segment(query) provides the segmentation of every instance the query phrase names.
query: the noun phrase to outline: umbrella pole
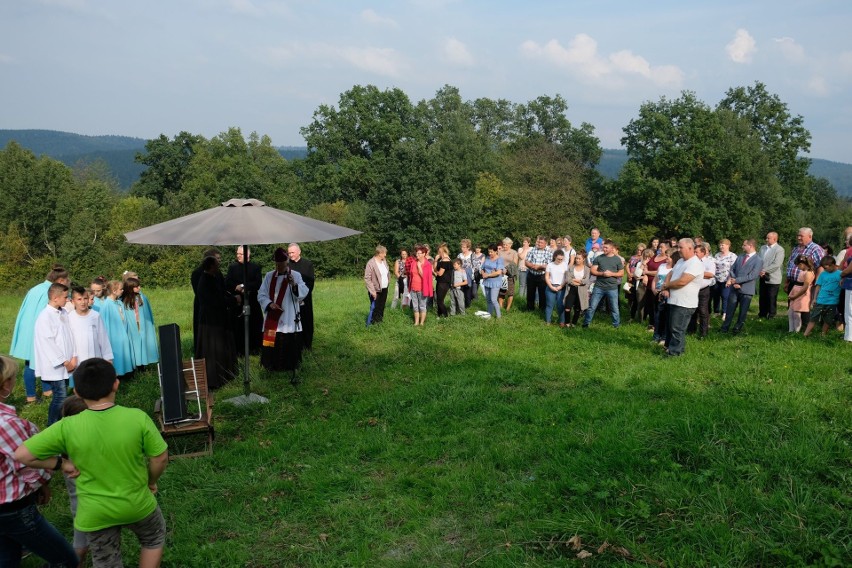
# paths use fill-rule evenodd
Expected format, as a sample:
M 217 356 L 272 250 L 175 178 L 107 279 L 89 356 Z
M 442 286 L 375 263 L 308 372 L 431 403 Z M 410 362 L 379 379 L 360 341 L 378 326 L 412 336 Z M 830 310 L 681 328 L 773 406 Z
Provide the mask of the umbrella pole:
M 269 403 L 268 399 L 259 395 L 250 392 L 250 316 L 251 310 L 245 285 L 248 280 L 248 263 L 250 258 L 248 245 L 243 245 L 243 308 L 244 346 L 244 394 L 239 396 L 224 400 L 237 406 L 242 406 L 255 403 Z
M 251 307 L 249 303 L 248 293 L 244 284 L 248 281 L 248 261 L 249 263 L 248 245 L 243 245 L 243 314 L 244 336 L 244 394 L 247 398 L 250 394 L 250 363 L 249 359 L 250 355 L 250 319 Z

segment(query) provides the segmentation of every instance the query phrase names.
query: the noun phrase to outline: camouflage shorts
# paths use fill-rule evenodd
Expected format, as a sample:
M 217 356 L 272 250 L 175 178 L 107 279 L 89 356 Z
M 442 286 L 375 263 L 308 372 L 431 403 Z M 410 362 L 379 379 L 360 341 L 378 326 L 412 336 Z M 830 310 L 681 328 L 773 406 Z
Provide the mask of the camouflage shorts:
M 132 531 L 137 537 L 143 549 L 158 549 L 164 546 L 166 531 L 165 522 L 159 505 L 151 514 L 137 522 L 126 525 L 110 527 L 100 530 L 86 533 L 94 565 L 100 567 L 123 567 L 121 551 L 121 531 L 123 527 Z

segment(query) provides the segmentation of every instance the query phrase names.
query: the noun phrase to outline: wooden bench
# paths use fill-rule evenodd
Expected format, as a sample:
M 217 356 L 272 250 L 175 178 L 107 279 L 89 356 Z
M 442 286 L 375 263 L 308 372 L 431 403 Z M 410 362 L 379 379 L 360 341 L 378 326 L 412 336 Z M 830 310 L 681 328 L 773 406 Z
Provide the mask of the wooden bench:
M 172 423 L 163 422 L 162 405 L 162 398 L 155 403 L 155 415 L 162 435 L 167 442 L 172 438 L 190 436 L 205 437 L 203 449 L 198 451 L 174 452 L 170 443 L 169 454 L 170 459 L 212 455 L 214 438 L 213 411 L 213 396 L 208 391 L 205 359 L 193 359 L 183 361 L 183 374 L 186 386 L 185 395 L 188 415 L 186 419 Z

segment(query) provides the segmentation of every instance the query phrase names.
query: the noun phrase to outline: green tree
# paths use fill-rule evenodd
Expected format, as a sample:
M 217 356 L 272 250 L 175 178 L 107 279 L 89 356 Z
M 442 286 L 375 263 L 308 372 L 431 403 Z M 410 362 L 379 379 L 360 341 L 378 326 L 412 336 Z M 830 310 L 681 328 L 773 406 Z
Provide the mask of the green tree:
M 718 104 L 717 109 L 728 109 L 748 122 L 761 141 L 762 149 L 779 180 L 786 195 L 796 199 L 802 199 L 810 186 L 808 175 L 810 160 L 801 156 L 810 151 L 810 133 L 804 126 L 804 119 L 801 115 L 791 116 L 787 105 L 775 94 L 769 93 L 765 85 L 759 81 L 750 87 L 737 87 L 728 90 L 725 97 Z M 812 198 L 807 194 L 806 199 Z
M 323 104 L 314 113 L 312 123 L 300 130 L 308 145 L 309 153 L 301 169 L 302 179 L 307 191 L 314 203 L 364 200 L 376 185 L 378 176 L 373 159 L 388 155 L 400 141 L 421 138 L 414 108 L 406 94 L 398 88 L 380 91 L 376 86 L 354 86 L 340 96 L 337 108 Z
M 0 231 L 8 230 L 11 223 L 15 222 L 28 250 L 27 257 L 33 259 L 46 254 L 56 258 L 59 239 L 67 229 L 66 200 L 74 184 L 71 170 L 62 163 L 44 156 L 36 158 L 33 153 L 14 142 L 10 142 L 0 153 L 0 185 L 4 193 L 4 205 L 0 210 Z
M 145 153 L 137 153 L 135 161 L 149 167 L 140 175 L 139 181 L 131 188 L 132 194 L 141 197 L 148 197 L 160 204 L 166 203 L 168 196 L 179 193 L 183 188 L 184 177 L 195 153 L 195 146 L 204 141 L 204 137 L 183 131 L 170 140 L 163 133 L 157 138 L 146 142 Z
M 618 180 L 611 188 L 612 207 L 623 230 L 652 223 L 664 234 L 701 234 L 712 242 L 721 238 L 755 237 L 769 227 L 787 229 L 793 221 L 793 204 L 783 193 L 758 135 L 747 120 L 726 109 L 714 110 L 686 91 L 679 99 L 645 103 L 640 107 L 639 116 L 627 125 L 622 143 L 626 146 L 629 159 Z

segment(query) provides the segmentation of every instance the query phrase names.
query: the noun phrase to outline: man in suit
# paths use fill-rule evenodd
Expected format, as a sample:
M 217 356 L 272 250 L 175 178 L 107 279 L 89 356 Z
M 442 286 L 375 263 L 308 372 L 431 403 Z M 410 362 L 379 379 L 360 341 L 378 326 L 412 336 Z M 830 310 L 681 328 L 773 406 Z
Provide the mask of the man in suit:
M 784 265 L 785 251 L 778 243 L 778 234 L 770 231 L 766 236 L 764 245 L 760 248 L 759 255 L 763 263 L 763 267 L 760 273 L 759 300 L 759 308 L 758 317 L 770 319 L 776 317 L 777 299 L 783 275 L 782 269 Z
M 300 273 L 309 291 L 308 295 L 301 300 L 300 305 L 302 331 L 301 336 L 304 349 L 311 350 L 313 341 L 314 331 L 313 294 L 315 283 L 315 273 L 313 263 L 301 255 L 301 249 L 298 243 L 291 243 L 288 248 L 288 254 L 291 269 Z
M 743 243 L 743 254 L 739 255 L 731 268 L 726 286 L 730 287 L 734 290 L 729 299 L 724 323 L 719 330 L 723 333 L 727 333 L 733 320 L 733 315 L 739 305 L 740 310 L 738 319 L 732 331 L 735 335 L 742 331 L 751 301 L 756 289 L 756 282 L 763 268 L 762 260 L 756 251 L 756 240 L 747 238 Z

